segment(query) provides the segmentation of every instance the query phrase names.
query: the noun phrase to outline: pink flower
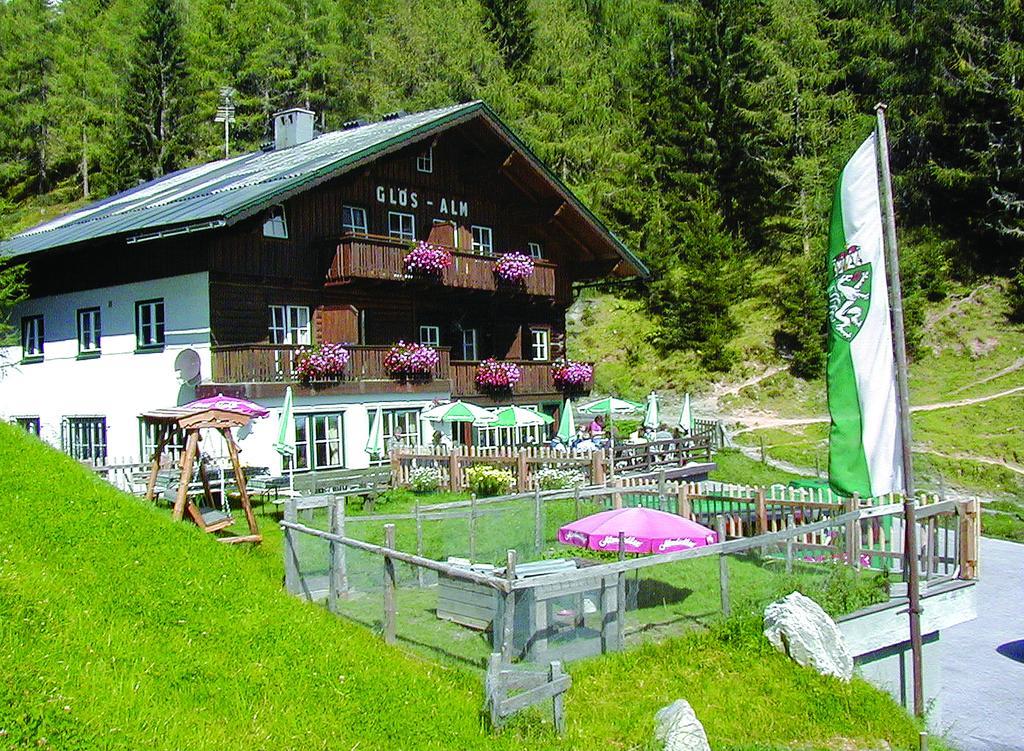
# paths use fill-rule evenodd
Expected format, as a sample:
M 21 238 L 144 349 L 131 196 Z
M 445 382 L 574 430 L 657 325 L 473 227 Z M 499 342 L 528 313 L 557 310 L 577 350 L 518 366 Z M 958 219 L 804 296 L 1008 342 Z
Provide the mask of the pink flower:
M 405 257 L 404 261 L 406 273 L 441 277 L 446 269 L 453 265 L 453 257 L 450 251 L 445 248 L 428 243 L 421 240 L 416 246 L 411 249 Z
M 500 362 L 491 357 L 481 362 L 478 366 L 475 378 L 475 382 L 481 389 L 489 391 L 510 391 L 520 380 L 522 376 L 522 370 L 517 364 L 509 362 Z
M 552 366 L 552 378 L 557 388 L 564 389 L 572 389 L 584 387 L 592 381 L 594 372 L 593 365 L 589 363 L 567 360 Z
M 504 281 L 514 283 L 523 282 L 533 274 L 535 266 L 534 261 L 530 256 L 516 252 L 501 255 L 494 263 L 494 270 L 497 277 Z
M 392 377 L 413 376 L 430 376 L 439 363 L 440 356 L 437 350 L 429 346 L 409 342 L 400 341 L 390 349 L 383 359 L 383 367 Z
M 323 343 L 315 346 L 311 349 L 300 349 L 295 358 L 294 372 L 304 382 L 339 378 L 344 375 L 345 368 L 350 358 L 350 353 L 341 343 Z

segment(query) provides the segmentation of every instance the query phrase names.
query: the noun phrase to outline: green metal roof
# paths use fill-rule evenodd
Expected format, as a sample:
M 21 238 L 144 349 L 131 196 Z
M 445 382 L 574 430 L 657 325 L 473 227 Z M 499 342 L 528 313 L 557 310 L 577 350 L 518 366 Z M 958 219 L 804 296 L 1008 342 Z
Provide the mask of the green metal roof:
M 477 101 L 408 115 L 325 134 L 303 144 L 280 150 L 254 152 L 182 170 L 94 203 L 20 233 L 0 244 L 0 256 L 16 257 L 102 238 L 124 237 L 128 244 L 158 234 L 188 233 L 230 225 L 343 172 L 357 164 L 478 115 L 484 115 L 526 154 L 530 161 L 547 176 L 587 220 L 595 224 L 612 242 L 620 254 L 644 276 L 648 270 L 527 148 L 483 102 Z

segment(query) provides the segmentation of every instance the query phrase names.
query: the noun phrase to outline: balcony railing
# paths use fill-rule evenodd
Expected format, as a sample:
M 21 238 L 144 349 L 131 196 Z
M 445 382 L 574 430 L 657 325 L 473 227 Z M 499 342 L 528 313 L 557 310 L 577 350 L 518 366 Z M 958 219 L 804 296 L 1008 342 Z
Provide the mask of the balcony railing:
M 261 383 L 294 382 L 299 380 L 294 369 L 296 355 L 303 345 L 249 344 L 215 346 L 212 350 L 212 379 L 218 383 Z M 351 356 L 341 376 L 324 381 L 324 383 L 378 380 L 392 380 L 382 364 L 392 345 L 345 345 Z M 449 376 L 450 351 L 446 348 L 439 348 L 439 360 L 432 377 L 436 380 L 446 380 Z
M 511 360 L 520 367 L 522 375 L 520 380 L 513 389 L 513 395 L 556 394 L 559 390 L 554 383 L 552 373 L 553 363 L 527 360 Z M 480 389 L 475 382 L 477 370 L 479 363 L 474 361 L 451 361 L 452 395 L 459 397 L 487 396 L 489 392 Z
M 341 239 L 326 278 L 327 285 L 347 283 L 354 279 L 372 279 L 402 281 L 419 278 L 405 273 L 404 259 L 408 251 L 408 243 L 387 237 L 347 235 Z M 453 256 L 453 265 L 445 271 L 438 283 L 448 287 L 471 289 L 495 292 L 500 291 L 516 292 L 545 297 L 566 297 L 568 290 L 560 290 L 557 285 L 556 264 L 542 260 L 536 260 L 533 274 L 521 284 L 507 284 L 497 279 L 494 272 L 495 256 L 480 255 L 449 248 Z

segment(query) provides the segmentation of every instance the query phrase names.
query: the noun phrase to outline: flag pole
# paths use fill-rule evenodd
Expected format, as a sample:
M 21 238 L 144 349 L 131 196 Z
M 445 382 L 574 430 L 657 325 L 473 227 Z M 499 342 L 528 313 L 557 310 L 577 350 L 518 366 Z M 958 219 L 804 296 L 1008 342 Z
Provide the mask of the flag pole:
M 913 672 L 913 699 L 915 716 L 923 717 L 925 709 L 923 696 L 921 614 L 917 546 L 916 506 L 911 447 L 911 427 L 906 347 L 898 253 L 885 115 L 886 104 L 880 103 L 875 106 L 878 159 L 881 172 L 881 183 L 884 224 L 884 242 L 889 280 L 889 296 L 896 370 L 896 386 L 901 440 L 904 496 L 904 546 L 903 565 L 908 594 L 908 610 Z

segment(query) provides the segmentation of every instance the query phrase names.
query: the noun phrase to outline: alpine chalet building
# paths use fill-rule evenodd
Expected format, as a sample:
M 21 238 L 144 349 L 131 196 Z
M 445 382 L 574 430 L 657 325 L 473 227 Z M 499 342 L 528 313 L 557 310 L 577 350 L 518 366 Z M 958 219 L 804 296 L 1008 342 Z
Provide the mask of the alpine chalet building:
M 1 352 L 0 417 L 18 423 L 83 461 L 146 460 L 152 452 L 155 431 L 140 414 L 219 393 L 253 399 L 273 411 L 239 439 L 245 462 L 281 471 L 281 458 L 272 448 L 286 386 L 292 386 L 298 445 L 296 471 L 367 467 L 371 459 L 364 450 L 373 413 L 382 408 L 386 444 L 428 442 L 437 426 L 420 424 L 419 410 L 444 399 L 461 398 L 485 406 L 513 402 L 556 413 L 563 399 L 552 376 L 552 364 L 564 357 L 566 312 L 575 282 L 647 274 L 643 266 L 481 101 L 409 115 L 400 113 L 369 124 L 358 120 L 335 132 L 316 134 L 313 112 L 295 108 L 274 116 L 274 141 L 260 151 L 186 169 L 105 199 L 19 234 L 0 246 L 0 257 L 29 265 L 30 296 L 13 312 L 22 340 Z M 479 385 L 479 364 L 488 358 L 517 365 L 520 377 L 510 391 Z M 417 364 L 398 367 L 391 349 L 399 342 L 425 345 L 431 352 Z M 528 255 L 532 262 L 505 280 L 497 268 L 504 253 Z M 484 428 L 458 436 L 487 445 L 500 438 Z M 422 240 L 425 250 L 426 267 L 412 263 L 409 256 Z M 321 359 L 303 364 L 303 353 L 318 345 Z

